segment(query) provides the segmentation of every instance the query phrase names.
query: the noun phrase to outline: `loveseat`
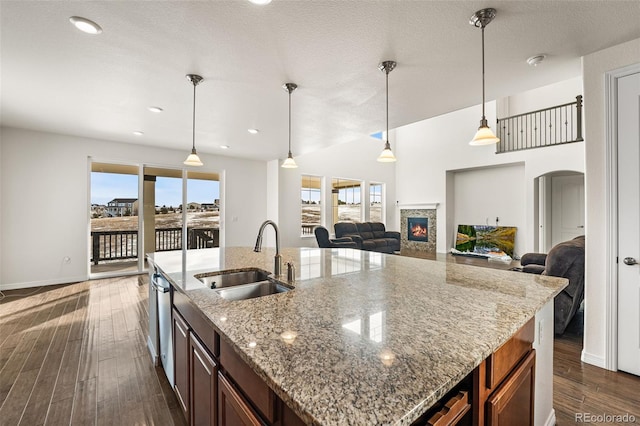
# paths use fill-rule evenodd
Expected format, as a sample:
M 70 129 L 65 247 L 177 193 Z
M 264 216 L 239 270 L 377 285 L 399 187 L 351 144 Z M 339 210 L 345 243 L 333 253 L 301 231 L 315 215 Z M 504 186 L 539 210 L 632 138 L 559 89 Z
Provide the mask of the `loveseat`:
M 566 328 L 578 309 L 584 297 L 585 242 L 585 236 L 580 236 L 571 240 L 559 243 L 552 248 L 548 254 L 538 253 L 528 253 L 523 255 L 520 262 L 524 272 L 567 278 L 569 282 L 568 286 L 554 298 L 554 328 L 555 334 L 563 334 Z
M 386 231 L 384 223 L 374 222 L 339 222 L 334 225 L 335 234 L 337 238 L 349 237 L 357 244 L 359 249 L 364 250 L 392 253 L 400 250 L 400 233 L 393 231 Z

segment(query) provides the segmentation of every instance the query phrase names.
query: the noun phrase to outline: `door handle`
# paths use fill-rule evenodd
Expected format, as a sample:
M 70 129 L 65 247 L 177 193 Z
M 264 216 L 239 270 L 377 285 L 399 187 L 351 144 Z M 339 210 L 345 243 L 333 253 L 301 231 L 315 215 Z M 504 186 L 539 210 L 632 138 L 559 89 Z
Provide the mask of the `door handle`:
M 623 259 L 624 264 L 625 264 L 630 266 L 638 264 L 638 263 L 635 258 L 629 257 L 627 257 Z

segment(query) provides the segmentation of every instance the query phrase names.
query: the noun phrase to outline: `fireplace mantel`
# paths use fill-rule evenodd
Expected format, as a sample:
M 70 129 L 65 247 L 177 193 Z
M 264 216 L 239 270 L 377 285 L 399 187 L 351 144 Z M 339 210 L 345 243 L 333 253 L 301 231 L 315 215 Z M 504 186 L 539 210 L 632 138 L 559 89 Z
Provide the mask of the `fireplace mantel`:
M 397 204 L 397 207 L 402 210 L 409 209 L 436 209 L 437 207 L 440 203 L 439 202 L 436 202 L 432 203 L 421 203 Z

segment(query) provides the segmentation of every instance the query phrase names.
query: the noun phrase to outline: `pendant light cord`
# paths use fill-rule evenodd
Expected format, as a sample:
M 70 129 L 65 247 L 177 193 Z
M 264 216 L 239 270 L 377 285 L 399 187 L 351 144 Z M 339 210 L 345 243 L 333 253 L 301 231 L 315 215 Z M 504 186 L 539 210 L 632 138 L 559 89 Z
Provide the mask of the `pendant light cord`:
M 389 105 L 388 107 L 389 101 L 389 91 L 388 82 L 389 70 L 387 69 L 385 73 L 386 75 L 386 135 L 385 133 L 386 139 L 386 143 L 389 144 L 389 137 L 388 133 L 389 125 Z
M 482 41 L 482 119 L 486 121 L 485 112 L 485 53 L 484 49 L 485 45 L 484 40 L 484 33 L 485 25 L 481 25 Z
M 192 141 L 192 150 L 195 151 L 195 127 L 196 107 L 196 87 L 197 83 L 193 82 L 193 89 L 194 93 L 193 98 L 193 109 L 192 128 L 193 132 Z
M 288 90 L 289 94 L 289 118 L 288 116 L 289 122 L 289 134 L 288 149 L 289 147 L 288 153 L 290 157 L 291 155 L 291 96 L 292 92 L 289 88 Z

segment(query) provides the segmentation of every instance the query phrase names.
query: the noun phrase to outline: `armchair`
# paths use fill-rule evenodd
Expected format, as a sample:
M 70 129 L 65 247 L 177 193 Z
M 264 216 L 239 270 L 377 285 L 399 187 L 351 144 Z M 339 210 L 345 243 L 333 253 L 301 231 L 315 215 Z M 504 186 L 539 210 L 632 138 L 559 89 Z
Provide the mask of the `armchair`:
M 559 294 L 554 298 L 554 328 L 555 334 L 563 334 L 566 328 L 578 309 L 584 297 L 585 240 L 585 236 L 580 236 L 571 240 L 560 243 L 554 246 L 547 255 L 540 253 L 528 253 L 522 256 L 521 263 L 523 272 L 534 273 L 565 278 L 569 279 L 569 285 Z
M 325 227 L 319 226 L 314 229 L 314 233 L 319 247 L 322 248 L 358 248 L 358 244 L 351 239 L 352 238 L 347 237 L 332 239 L 329 238 L 328 230 Z

